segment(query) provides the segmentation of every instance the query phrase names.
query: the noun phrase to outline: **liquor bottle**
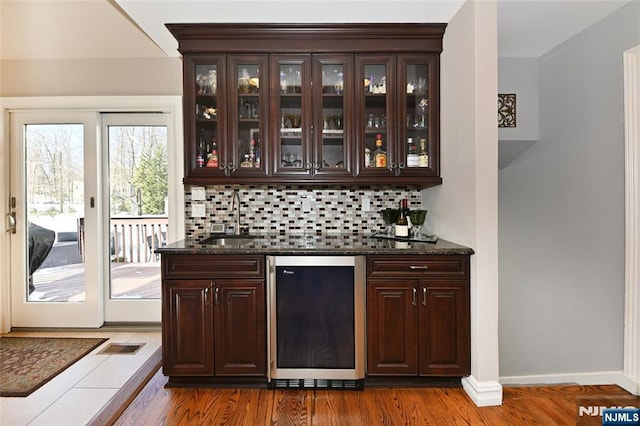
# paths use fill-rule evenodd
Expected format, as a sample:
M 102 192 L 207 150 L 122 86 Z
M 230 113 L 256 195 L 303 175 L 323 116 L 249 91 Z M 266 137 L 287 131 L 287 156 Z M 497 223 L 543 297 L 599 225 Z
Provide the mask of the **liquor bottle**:
M 426 146 L 427 142 L 426 139 L 421 139 L 420 142 L 420 153 L 418 159 L 419 163 L 419 167 L 429 167 L 429 157 L 428 152 Z
M 406 167 L 419 167 L 419 158 L 416 146 L 413 141 L 413 138 L 409 137 L 407 141 L 407 154 Z
M 380 168 L 387 168 L 387 154 L 383 147 L 382 135 L 377 133 L 376 140 L 376 149 L 374 152 L 374 161 L 375 167 Z
M 369 147 L 365 147 L 364 154 L 364 167 L 367 168 L 371 166 L 371 151 Z
M 407 213 L 407 200 L 403 199 L 401 203 L 401 208 L 399 209 L 399 213 L 396 221 L 395 228 L 395 237 L 402 238 L 409 238 L 409 225 Z
M 254 167 L 256 168 L 260 168 L 261 159 L 260 156 L 260 139 L 258 138 L 255 144 L 255 156 Z
M 250 160 L 249 158 L 249 154 L 245 154 L 244 159 L 245 160 L 241 162 L 240 167 L 243 168 L 248 168 L 253 167 L 253 165 Z
M 196 154 L 196 167 L 200 168 L 205 166 L 205 159 L 206 153 L 203 139 L 201 137 L 200 139 Z
M 251 166 L 252 168 L 255 164 L 255 140 L 253 139 L 252 138 L 250 142 L 249 155 L 249 160 L 251 164 Z
M 217 144 L 214 138 L 212 145 L 212 148 L 206 164 L 206 167 L 211 168 L 218 168 L 219 166 L 219 158 L 217 148 Z

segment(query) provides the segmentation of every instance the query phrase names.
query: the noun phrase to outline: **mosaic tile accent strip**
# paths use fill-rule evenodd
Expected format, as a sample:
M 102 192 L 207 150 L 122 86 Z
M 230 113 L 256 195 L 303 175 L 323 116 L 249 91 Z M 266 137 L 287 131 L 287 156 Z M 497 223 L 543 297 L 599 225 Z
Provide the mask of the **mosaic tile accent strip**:
M 249 226 L 253 233 L 308 234 L 368 233 L 385 229 L 380 211 L 386 208 L 397 208 L 404 197 L 408 199 L 409 207 L 418 208 L 421 204 L 420 189 L 401 187 L 353 187 L 331 186 L 321 187 L 287 186 L 225 185 L 205 186 L 206 199 L 202 201 L 191 201 L 191 186 L 185 186 L 185 218 L 186 236 L 192 236 L 204 232 L 209 232 L 212 224 L 222 223 L 228 226 L 234 224 L 236 211 L 231 208 L 233 190 L 238 189 L 241 202 L 241 224 Z M 192 214 L 193 204 L 204 204 L 206 216 L 194 218 Z M 363 211 L 363 205 L 369 204 L 369 211 Z

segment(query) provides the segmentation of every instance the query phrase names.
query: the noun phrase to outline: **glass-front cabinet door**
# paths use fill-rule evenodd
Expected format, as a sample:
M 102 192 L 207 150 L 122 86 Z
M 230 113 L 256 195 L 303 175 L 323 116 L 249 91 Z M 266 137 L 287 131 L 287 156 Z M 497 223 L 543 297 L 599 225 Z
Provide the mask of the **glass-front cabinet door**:
M 289 55 L 285 56 L 271 55 L 271 68 L 272 82 L 270 99 L 271 103 L 271 115 L 273 150 L 273 176 L 287 176 L 293 178 L 300 176 L 307 177 L 311 172 L 306 166 L 311 163 L 312 156 L 311 143 L 311 55 Z
M 192 114 L 193 120 L 187 120 L 185 145 L 187 149 L 187 155 L 185 155 L 185 172 L 191 176 L 210 176 L 223 175 L 219 167 L 226 155 L 224 143 L 226 132 L 226 122 L 224 76 L 224 56 L 192 56 L 186 59 L 185 68 L 191 77 L 190 79 L 185 79 L 185 105 L 195 105 L 194 109 L 186 109 L 184 114 Z
M 313 137 L 314 154 L 311 162 L 306 166 L 313 169 L 313 174 L 320 177 L 339 176 L 344 178 L 352 176 L 352 155 L 350 131 L 352 118 L 351 112 L 353 108 L 352 79 L 353 60 L 351 55 L 314 55 L 314 77 L 313 92 L 314 106 Z
M 268 110 L 266 94 L 268 90 L 268 55 L 238 55 L 228 57 L 229 95 L 229 129 L 227 143 L 228 158 L 220 165 L 227 177 L 231 175 L 253 177 L 263 177 L 267 175 L 266 161 L 262 160 L 269 155 L 266 143 L 263 143 L 263 136 L 266 135 L 268 121 L 266 115 Z
M 398 167 L 404 166 L 403 160 L 397 156 L 397 140 L 394 123 L 395 93 L 394 87 L 395 55 L 356 55 L 356 89 L 357 99 L 356 114 L 358 114 L 355 150 L 358 177 L 373 176 L 394 176 Z
M 431 55 L 414 56 L 410 55 L 398 55 L 399 88 L 400 92 L 398 112 L 406 119 L 400 127 L 399 140 L 405 142 L 400 145 L 398 154 L 404 163 L 404 167 L 399 170 L 400 175 L 410 176 L 414 175 L 427 176 L 435 176 L 439 174 L 438 166 L 439 152 L 438 154 L 439 114 L 437 106 L 439 102 L 437 56 Z

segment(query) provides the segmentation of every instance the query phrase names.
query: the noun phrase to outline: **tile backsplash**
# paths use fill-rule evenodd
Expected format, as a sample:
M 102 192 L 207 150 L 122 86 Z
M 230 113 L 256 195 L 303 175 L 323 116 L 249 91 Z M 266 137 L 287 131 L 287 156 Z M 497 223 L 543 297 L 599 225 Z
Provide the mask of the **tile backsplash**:
M 212 223 L 223 223 L 227 226 L 234 224 L 236 211 L 232 208 L 232 192 L 238 188 L 241 204 L 241 223 L 250 227 L 251 232 L 262 233 L 298 234 L 307 233 L 368 233 L 383 229 L 384 225 L 379 211 L 386 208 L 397 208 L 403 197 L 408 199 L 410 208 L 418 208 L 421 204 L 420 190 L 410 187 L 380 186 L 370 187 L 324 186 L 320 187 L 244 185 L 216 185 L 205 187 L 205 200 L 192 200 L 192 187 L 185 186 L 185 213 L 186 235 L 190 236 L 209 231 Z M 193 206 L 199 204 L 204 205 L 205 217 L 192 217 Z

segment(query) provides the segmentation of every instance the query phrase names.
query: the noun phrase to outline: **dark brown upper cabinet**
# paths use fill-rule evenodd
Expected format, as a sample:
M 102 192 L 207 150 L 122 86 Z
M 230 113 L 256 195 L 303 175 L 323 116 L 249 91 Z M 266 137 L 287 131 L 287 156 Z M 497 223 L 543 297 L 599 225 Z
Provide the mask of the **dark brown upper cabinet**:
M 178 41 L 184 68 L 184 114 L 185 184 L 257 183 L 276 184 L 378 184 L 432 186 L 441 184 L 439 112 L 440 58 L 445 24 L 166 24 Z

